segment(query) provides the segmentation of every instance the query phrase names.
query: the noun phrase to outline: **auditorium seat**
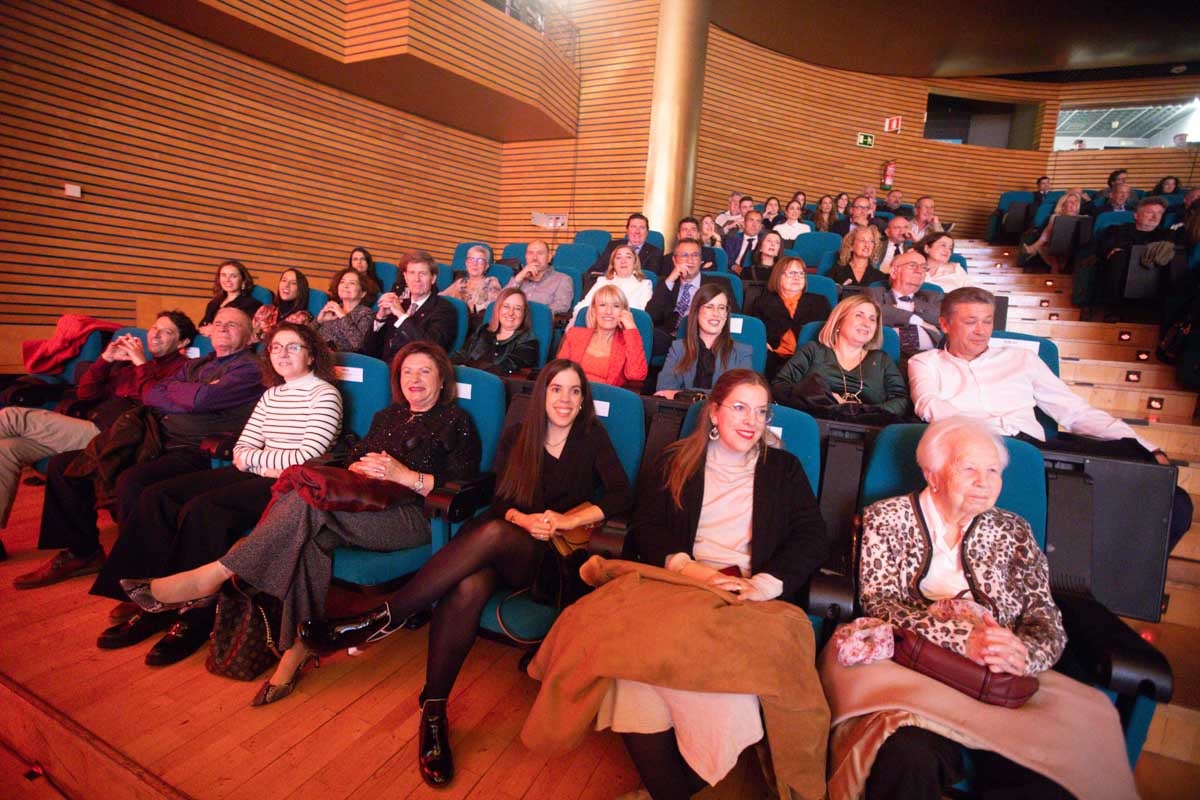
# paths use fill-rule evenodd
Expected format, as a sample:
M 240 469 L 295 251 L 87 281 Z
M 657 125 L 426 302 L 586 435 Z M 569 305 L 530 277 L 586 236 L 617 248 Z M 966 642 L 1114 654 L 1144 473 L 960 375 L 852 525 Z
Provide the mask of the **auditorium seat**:
M 1127 211 L 1110 211 L 1099 214 L 1095 219 L 1092 230 L 1092 238 L 1098 242 L 1101 236 L 1102 231 L 1111 226 L 1133 222 L 1134 218 L 1134 213 Z
M 612 236 L 607 230 L 593 229 L 585 229 L 577 231 L 574 237 L 574 243 L 591 247 L 595 252 L 592 258 L 593 262 L 599 253 L 603 252 L 612 240 Z M 589 267 L 592 262 L 589 262 Z
M 438 270 L 436 278 L 434 291 L 440 293 L 448 289 L 454 279 L 454 270 L 451 265 L 439 262 L 437 265 Z
M 643 344 L 648 365 L 651 360 L 651 352 L 653 340 L 653 324 L 646 311 L 639 309 L 630 309 Z M 575 314 L 574 323 L 575 327 L 585 327 L 586 323 L 587 308 L 582 308 Z
M 465 302 L 453 297 L 445 297 L 444 299 L 448 301 L 454 307 L 457 317 L 455 338 L 452 345 L 447 352 L 451 353 L 457 352 L 462 347 L 465 342 L 469 324 L 469 309 Z
M 565 243 L 558 246 L 551 262 L 555 268 L 583 270 L 589 269 L 599 256 L 600 250 L 596 250 L 594 246 L 586 243 Z
M 665 253 L 666 252 L 665 243 L 665 238 L 662 232 L 654 230 L 650 230 L 647 235 L 646 242 L 657 247 Z
M 969 271 L 967 260 L 965 256 L 959 253 L 955 253 L 951 255 L 949 260 L 954 263 L 961 265 L 964 271 Z
M 730 333 L 733 340 L 750 346 L 752 350 L 752 369 L 762 374 L 765 369 L 767 352 L 766 331 L 764 323 L 758 318 L 738 313 L 730 314 Z M 686 335 L 688 315 L 684 315 L 679 321 L 676 338 L 681 339 Z
M 329 296 L 326 292 L 316 289 L 310 288 L 307 309 L 315 318 L 323 308 L 329 300 Z M 377 309 L 377 301 L 375 306 Z
M 539 369 L 546 363 L 550 346 L 553 338 L 553 315 L 548 305 L 534 302 L 528 302 L 528 312 L 532 331 L 538 342 L 538 360 L 536 365 Z M 493 317 L 495 306 L 494 302 L 487 307 L 483 319 L 484 324 L 490 323 Z
M 825 297 L 829 303 L 831 309 L 837 305 L 838 301 L 838 296 L 837 287 L 833 280 L 823 275 L 810 275 L 806 276 L 806 287 L 805 291 Z
M 505 260 L 511 259 L 515 259 L 523 266 L 525 265 L 527 243 L 523 242 L 516 242 L 505 245 L 502 252 L 501 258 Z
M 381 284 L 380 288 L 381 292 L 389 292 L 396 283 L 398 276 L 398 269 L 397 265 L 391 262 L 375 260 L 373 263 L 375 273 L 379 278 Z
M 797 256 L 804 260 L 806 266 L 814 267 L 819 265 L 824 254 L 830 252 L 836 253 L 842 245 L 842 237 L 837 234 L 828 232 L 812 232 L 799 235 L 791 247 L 784 254 Z
M 207 355 L 213 352 L 213 348 L 210 337 L 203 335 L 197 335 L 190 346 L 185 349 L 185 354 L 189 358 L 199 358 Z
M 492 264 L 487 271 L 485 275 L 496 278 L 502 288 L 507 285 L 512 278 L 514 274 L 513 270 L 508 266 L 501 264 Z
M 274 302 L 274 297 L 271 290 L 261 285 L 255 285 L 251 291 L 251 296 L 263 305 L 270 305 Z
M 722 247 L 711 247 L 714 256 L 714 260 L 712 270 L 727 273 L 729 272 L 728 265 L 728 256 Z

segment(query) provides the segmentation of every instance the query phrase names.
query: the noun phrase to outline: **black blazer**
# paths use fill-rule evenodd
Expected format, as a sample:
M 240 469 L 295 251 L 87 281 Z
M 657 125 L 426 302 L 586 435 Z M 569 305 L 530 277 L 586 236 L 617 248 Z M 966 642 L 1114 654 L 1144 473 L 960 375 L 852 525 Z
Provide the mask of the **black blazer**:
M 644 242 L 641 249 L 637 251 L 642 271 L 660 273 L 660 263 L 663 257 L 663 250 L 648 242 Z M 627 238 L 613 239 L 606 247 L 591 267 L 590 271 L 603 273 L 607 271 L 612 253 L 619 246 L 628 244 Z
M 396 318 L 393 314 L 386 317 L 381 328 L 368 336 L 360 352 L 381 359 L 390 364 L 391 360 L 402 347 L 412 341 L 424 340 L 436 343 L 449 353 L 457 335 L 457 313 L 450 302 L 436 294 L 431 294 L 414 315 L 408 317 L 398 328 L 394 324 Z
M 816 500 L 799 460 L 787 451 L 769 448 L 765 460 L 760 460 L 755 471 L 751 551 L 751 574 L 766 572 L 783 582 L 782 600 L 794 602 L 798 593 L 828 557 L 830 538 Z M 644 470 L 633 518 L 630 551 L 640 562 L 663 567 L 668 556 L 678 552 L 692 553 L 704 495 L 704 465 L 683 487 L 681 509 L 676 506 L 662 479 L 663 469 L 661 460 L 654 469 Z
M 808 322 L 827 319 L 832 310 L 827 299 L 823 296 L 807 292 L 801 295 L 794 315 L 790 315 L 780 296 L 773 292 L 764 292 L 758 299 L 753 314 L 762 320 L 766 328 L 767 344 L 773 348 L 778 347 L 783 336 L 790 330 L 798 337 L 801 329 Z
M 831 228 L 831 232 L 844 236 L 850 232 L 851 219 L 847 218 L 837 221 Z M 875 227 L 882 233 L 886 230 L 887 222 L 880 218 L 872 217 L 868 223 Z
M 645 309 L 655 327 L 673 332 L 679 318 L 674 313 L 682 282 L 676 280 L 674 288 L 668 288 L 665 279 L 660 279 L 656 285 Z M 705 273 L 701 272 L 701 285 L 709 283 L 719 283 L 724 289 L 729 299 L 730 313 L 739 313 L 738 305 L 735 299 L 728 279 L 722 275 L 711 272 Z

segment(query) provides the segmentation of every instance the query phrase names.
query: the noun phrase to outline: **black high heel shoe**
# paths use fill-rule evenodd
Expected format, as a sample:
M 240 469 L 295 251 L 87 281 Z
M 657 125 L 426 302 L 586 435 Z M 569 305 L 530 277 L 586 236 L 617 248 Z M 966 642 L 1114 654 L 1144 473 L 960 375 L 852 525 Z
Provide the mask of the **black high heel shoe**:
M 448 722 L 446 712 L 447 699 L 431 699 L 422 701 L 419 728 L 419 771 L 424 781 L 431 786 L 440 787 L 447 785 L 453 778 L 454 771 L 452 755 L 449 744 Z
M 301 624 L 299 636 L 302 642 L 313 651 L 324 653 L 331 653 L 340 650 L 376 642 L 390 635 L 403 627 L 405 620 L 393 620 L 389 605 L 386 603 L 363 615 L 336 619 L 320 620 L 307 620 Z
M 148 613 L 160 613 L 168 611 L 176 611 L 183 612 L 193 609 L 203 608 L 213 604 L 219 595 L 215 593 L 203 597 L 175 603 L 164 603 L 154 598 L 150 590 L 151 579 L 122 579 L 118 582 L 132 602 Z

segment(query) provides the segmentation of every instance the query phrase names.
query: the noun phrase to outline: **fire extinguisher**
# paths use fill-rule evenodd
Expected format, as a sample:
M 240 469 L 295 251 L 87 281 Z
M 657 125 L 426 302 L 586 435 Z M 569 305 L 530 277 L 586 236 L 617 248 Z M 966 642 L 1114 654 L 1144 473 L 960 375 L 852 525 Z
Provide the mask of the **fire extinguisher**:
M 896 160 L 885 161 L 881 183 L 881 188 L 885 190 L 891 190 L 895 179 L 896 167 Z

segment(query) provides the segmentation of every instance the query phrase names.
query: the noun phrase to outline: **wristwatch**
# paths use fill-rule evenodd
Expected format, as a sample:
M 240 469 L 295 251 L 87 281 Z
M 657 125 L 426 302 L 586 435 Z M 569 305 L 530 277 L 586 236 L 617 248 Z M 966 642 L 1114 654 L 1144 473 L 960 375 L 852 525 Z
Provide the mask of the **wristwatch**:
M 414 491 L 420 493 L 424 486 L 424 476 L 422 472 L 417 472 L 417 478 L 413 486 Z

